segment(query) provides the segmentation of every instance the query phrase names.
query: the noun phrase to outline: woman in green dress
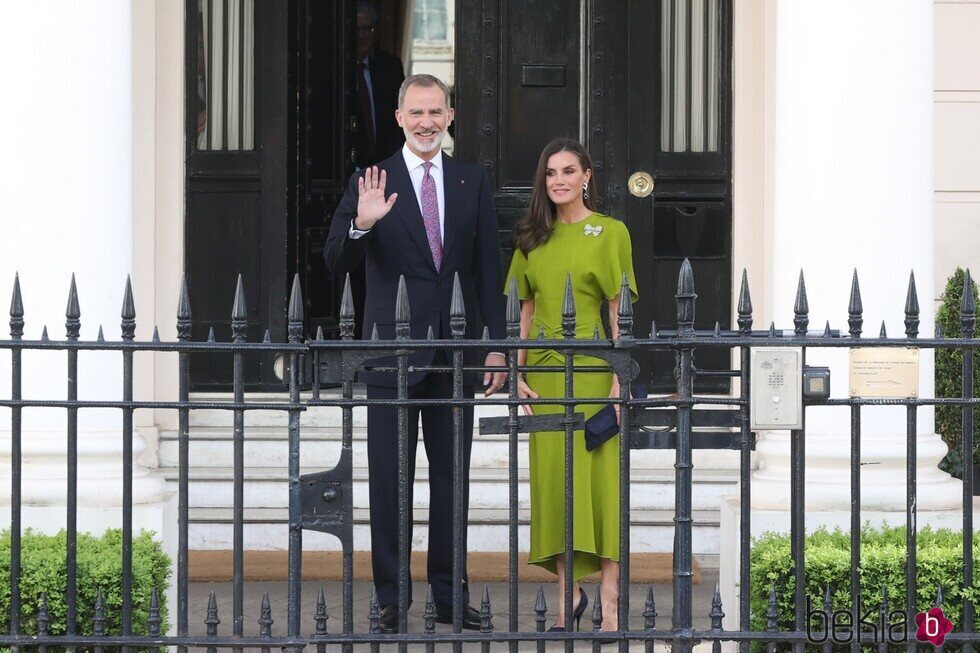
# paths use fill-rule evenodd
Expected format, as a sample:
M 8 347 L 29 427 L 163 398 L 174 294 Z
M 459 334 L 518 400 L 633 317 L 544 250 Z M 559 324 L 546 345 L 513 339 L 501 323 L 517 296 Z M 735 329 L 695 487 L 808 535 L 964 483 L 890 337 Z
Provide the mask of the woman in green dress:
M 572 139 L 555 139 L 544 148 L 537 167 L 532 197 L 527 213 L 514 224 L 514 252 L 504 292 L 515 278 L 521 305 L 521 337 L 562 338 L 562 303 L 568 273 L 572 277 L 576 310 L 576 338 L 592 339 L 596 330 L 606 338 L 601 312 L 606 302 L 612 338 L 618 337 L 618 306 L 623 274 L 628 275 L 633 302 L 637 299 L 628 231 L 622 222 L 595 212 L 595 185 L 592 179 L 592 161 L 585 147 Z M 600 590 L 604 630 L 616 630 L 618 607 L 619 541 L 619 434 L 589 453 L 585 446 L 584 431 L 574 431 L 573 478 L 573 577 L 575 581 L 598 571 L 601 575 Z M 565 560 L 564 431 L 531 433 L 530 438 L 531 544 L 529 563 L 539 565 L 558 575 L 558 619 L 554 629 L 564 630 L 564 578 Z M 517 383 L 520 398 L 563 398 L 566 383 L 562 372 L 529 372 Z M 585 398 L 620 397 L 619 381 L 611 372 L 574 372 L 574 396 Z M 518 364 L 530 366 L 564 366 L 564 356 L 555 350 L 520 350 Z M 574 615 L 578 623 L 588 602 L 584 591 L 577 586 Z M 607 366 L 601 359 L 576 354 L 574 366 Z M 603 408 L 598 403 L 574 406 L 587 419 Z M 535 405 L 534 414 L 563 413 L 561 405 Z

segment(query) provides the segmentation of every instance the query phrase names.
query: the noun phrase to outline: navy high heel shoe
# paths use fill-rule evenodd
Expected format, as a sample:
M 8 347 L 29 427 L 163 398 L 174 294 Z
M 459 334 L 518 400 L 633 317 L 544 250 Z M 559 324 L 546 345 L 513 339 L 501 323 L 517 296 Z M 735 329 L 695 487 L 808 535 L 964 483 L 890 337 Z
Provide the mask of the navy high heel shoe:
M 580 586 L 580 599 L 572 614 L 572 617 L 575 623 L 575 630 L 580 630 L 580 623 L 588 604 L 587 596 L 582 588 Z M 547 632 L 566 632 L 566 627 L 554 625 Z

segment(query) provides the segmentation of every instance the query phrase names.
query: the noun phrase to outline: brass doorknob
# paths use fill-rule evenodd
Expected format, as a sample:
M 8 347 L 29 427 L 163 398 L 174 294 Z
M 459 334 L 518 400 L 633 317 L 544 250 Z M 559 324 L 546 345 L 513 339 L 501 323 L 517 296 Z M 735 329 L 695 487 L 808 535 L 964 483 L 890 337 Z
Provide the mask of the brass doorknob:
M 646 172 L 640 171 L 631 175 L 628 181 L 628 186 L 630 193 L 637 197 L 645 197 L 651 194 L 654 189 L 654 181 L 651 175 Z

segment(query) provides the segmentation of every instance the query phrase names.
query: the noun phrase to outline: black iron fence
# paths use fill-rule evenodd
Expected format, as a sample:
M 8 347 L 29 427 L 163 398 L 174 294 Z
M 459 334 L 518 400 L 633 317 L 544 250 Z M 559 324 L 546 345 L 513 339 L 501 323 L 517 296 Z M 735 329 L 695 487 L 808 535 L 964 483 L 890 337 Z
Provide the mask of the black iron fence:
M 919 308 L 914 279 L 910 279 L 905 309 L 905 337 L 863 337 L 863 310 L 856 272 L 851 289 L 847 337 L 827 327 L 822 333 L 809 330 L 808 304 L 802 273 L 796 299 L 793 331 L 753 330 L 752 304 L 743 272 L 736 329 L 694 330 L 696 293 L 691 265 L 685 261 L 677 283 L 677 329 L 661 330 L 652 324 L 646 337 L 637 335 L 625 279 L 618 312 L 618 339 L 575 339 L 576 310 L 571 286 L 566 287 L 561 339 L 520 340 L 520 306 L 513 288 L 507 303 L 507 338 L 501 341 L 464 339 L 466 314 L 457 280 L 451 309 L 451 339 L 410 339 L 410 305 L 403 283 L 398 290 L 394 340 L 354 340 L 354 311 L 348 282 L 341 307 L 340 341 L 304 340 L 301 292 L 296 278 L 288 304 L 288 343 L 246 342 L 246 307 L 240 278 L 234 301 L 231 342 L 191 342 L 191 304 L 184 284 L 180 296 L 176 342 L 136 341 L 132 290 L 127 282 L 119 340 L 81 341 L 79 305 L 73 279 L 68 305 L 65 340 L 25 340 L 20 286 L 16 280 L 10 314 L 10 338 L 0 343 L 11 354 L 12 394 L 0 404 L 11 409 L 11 524 L 9 627 L 0 637 L 0 646 L 85 648 L 171 646 L 178 647 L 290 649 L 396 645 L 434 647 L 439 643 L 460 651 L 465 643 L 516 650 L 520 642 L 561 643 L 568 652 L 579 645 L 618 642 L 620 652 L 639 642 L 650 652 L 655 642 L 688 652 L 697 643 L 735 642 L 745 652 L 752 644 L 800 650 L 808 644 L 804 550 L 805 426 L 791 431 L 791 564 L 794 578 L 792 628 L 778 628 L 775 590 L 770 595 L 767 629 L 750 628 L 751 453 L 756 441 L 750 425 L 750 360 L 753 349 L 776 346 L 812 348 L 955 348 L 964 351 L 962 398 L 835 398 L 808 395 L 803 406 L 847 406 L 851 415 L 851 521 L 850 596 L 861 596 L 861 414 L 864 406 L 904 406 L 907 413 L 906 581 L 904 611 L 909 616 L 925 608 L 916 598 L 916 473 L 917 411 L 921 406 L 950 405 L 962 407 L 964 451 L 973 451 L 973 366 L 975 307 L 970 276 L 963 293 L 961 337 L 919 338 Z M 410 484 L 407 410 L 418 403 L 453 406 L 453 460 L 462 461 L 463 407 L 491 403 L 508 407 L 508 416 L 481 420 L 481 432 L 509 435 L 509 573 L 507 614 L 496 614 L 488 591 L 482 593 L 480 631 L 462 629 L 462 516 L 456 511 L 452 632 L 436 631 L 431 592 L 423 608 L 424 627 L 416 633 L 408 630 L 412 506 L 403 501 L 398 514 L 399 591 L 398 634 L 381 634 L 376 596 L 367 610 L 367 632 L 355 632 L 352 489 L 354 408 L 378 402 L 354 394 L 355 371 L 382 357 L 394 357 L 399 399 L 382 401 L 398 408 L 398 483 L 403 495 Z M 618 403 L 621 408 L 620 468 L 619 607 L 617 632 L 601 631 L 601 605 L 592 614 L 593 629 L 580 632 L 546 632 L 547 607 L 541 590 L 534 607 L 535 632 L 519 631 L 518 572 L 518 434 L 539 431 L 564 431 L 566 536 L 565 623 L 572 623 L 573 433 L 583 425 L 574 405 Z M 116 408 L 122 415 L 123 468 L 121 632 L 104 633 L 104 605 L 96 604 L 93 630 L 78 623 L 77 508 L 78 410 Z M 149 610 L 147 635 L 133 634 L 133 412 L 146 409 L 177 411 L 179 422 L 178 528 L 175 627 L 161 628 L 158 608 Z M 231 635 L 217 635 L 218 609 L 212 594 L 202 634 L 193 634 L 188 612 L 188 503 L 190 412 L 201 409 L 229 411 L 233 414 L 233 589 Z M 245 412 L 257 409 L 288 414 L 288 602 L 285 628 L 274 630 L 268 598 L 263 601 L 259 636 L 244 635 Z M 50 632 L 45 596 L 37 605 L 25 605 L 20 594 L 22 514 L 22 411 L 41 408 L 65 408 L 67 421 L 66 622 L 64 632 Z M 723 606 L 717 589 L 703 630 L 694 628 L 692 530 L 693 449 L 724 448 L 740 452 L 740 560 L 737 606 Z M 630 595 L 630 461 L 632 448 L 674 449 L 676 455 L 671 623 L 658 622 L 653 588 L 635 602 Z M 331 620 L 322 594 L 304 603 L 301 590 L 303 534 L 307 529 L 336 535 L 343 550 L 341 619 Z M 300 475 L 301 413 L 313 406 L 332 407 L 342 412 L 342 451 L 335 468 L 320 473 Z M 518 349 L 551 349 L 564 354 L 565 398 L 527 400 L 517 397 Z M 179 360 L 178 401 L 136 401 L 133 394 L 134 352 L 175 352 Z M 77 368 L 80 351 L 116 351 L 122 355 L 123 397 L 119 400 L 78 400 Z M 67 354 L 67 399 L 25 399 L 21 392 L 25 350 L 62 350 Z M 232 401 L 190 401 L 188 357 L 197 352 L 228 352 L 234 364 Z M 453 376 L 453 397 L 420 402 L 408 398 L 409 353 L 429 349 L 448 351 L 452 364 L 432 369 Z M 509 395 L 480 400 L 463 394 L 462 373 L 488 369 L 463 365 L 464 350 L 507 351 Z M 676 354 L 677 395 L 663 398 L 633 398 L 631 388 L 639 372 L 632 353 L 643 347 Z M 284 356 L 290 395 L 281 401 L 247 401 L 242 360 L 271 352 Z M 620 398 L 571 397 L 574 353 L 603 359 L 620 379 Z M 973 469 L 964 464 L 962 587 L 973 588 Z M 316 381 L 308 398 L 300 396 L 304 356 L 341 382 L 341 393 L 325 393 Z M 739 362 L 737 371 L 696 369 L 692 352 L 710 347 L 733 351 Z M 707 374 L 734 377 L 740 390 L 732 396 L 694 396 L 693 377 Z M 968 592 L 962 602 L 962 622 L 946 641 L 970 651 L 975 643 L 973 602 Z M 520 405 L 554 404 L 565 407 L 559 415 L 524 415 Z M 456 505 L 465 497 L 464 479 L 457 464 L 453 486 Z M 726 610 L 737 613 L 737 629 L 722 629 Z M 858 625 L 862 607 L 856 599 L 850 608 Z M 905 633 L 910 650 L 916 646 L 914 627 Z M 25 633 L 27 620 L 37 627 Z

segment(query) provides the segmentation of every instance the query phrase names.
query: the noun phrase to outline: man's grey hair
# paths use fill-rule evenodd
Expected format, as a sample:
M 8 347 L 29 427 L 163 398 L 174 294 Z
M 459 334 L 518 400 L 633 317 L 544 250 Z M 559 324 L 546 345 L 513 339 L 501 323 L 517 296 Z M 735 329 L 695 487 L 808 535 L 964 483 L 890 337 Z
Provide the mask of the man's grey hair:
M 444 93 L 446 100 L 446 106 L 450 107 L 450 88 L 439 78 L 429 74 L 414 74 L 407 77 L 402 83 L 398 93 L 398 108 L 402 109 L 404 105 L 405 94 L 408 88 L 412 86 L 417 86 L 427 88 L 435 86 L 439 87 Z
M 377 5 L 372 0 L 358 0 L 357 5 L 357 13 L 367 13 L 375 24 L 379 23 L 380 18 Z

